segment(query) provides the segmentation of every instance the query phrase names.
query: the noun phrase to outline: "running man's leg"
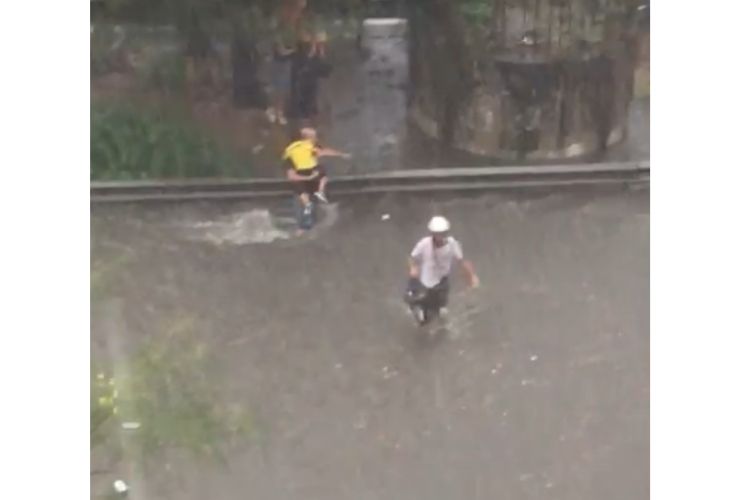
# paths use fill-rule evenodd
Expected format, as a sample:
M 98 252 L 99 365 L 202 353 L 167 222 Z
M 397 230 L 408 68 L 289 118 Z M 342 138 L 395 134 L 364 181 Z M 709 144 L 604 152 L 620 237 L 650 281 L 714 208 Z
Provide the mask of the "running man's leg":
M 434 298 L 433 303 L 433 307 L 437 312 L 440 317 L 444 320 L 447 316 L 448 312 L 447 307 L 448 303 L 450 286 L 448 277 L 445 277 L 434 287 L 433 292 Z
M 317 188 L 315 192 L 318 198 L 322 201 L 328 203 L 328 199 L 326 196 L 326 187 L 328 182 L 328 178 L 324 169 L 320 164 L 315 168 L 319 175 L 317 179 Z
M 438 304 L 440 308 L 446 308 L 448 303 L 450 286 L 448 277 L 444 277 L 440 282 L 435 288 L 437 295 Z
M 309 207 L 311 203 L 310 196 L 311 190 L 310 181 L 300 180 L 290 180 L 294 194 L 298 196 L 304 208 Z

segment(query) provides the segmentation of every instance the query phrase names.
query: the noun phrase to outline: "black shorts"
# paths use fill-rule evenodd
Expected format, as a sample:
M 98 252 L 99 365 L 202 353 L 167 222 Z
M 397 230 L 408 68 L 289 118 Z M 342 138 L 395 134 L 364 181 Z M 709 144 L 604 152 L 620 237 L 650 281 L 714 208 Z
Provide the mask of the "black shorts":
M 438 284 L 431 288 L 425 287 L 418 279 L 410 278 L 407 285 L 407 301 L 415 305 L 421 305 L 427 307 L 437 308 L 446 307 L 448 303 L 449 292 L 450 288 L 449 279 L 446 275 Z
M 326 177 L 326 173 L 321 165 L 319 165 L 309 170 L 294 170 L 298 175 L 307 177 L 311 175 L 315 172 L 317 172 L 318 176 L 312 179 L 303 181 L 293 180 L 291 182 L 294 192 L 298 195 L 305 194 L 313 194 L 319 190 L 319 184 L 321 180 Z

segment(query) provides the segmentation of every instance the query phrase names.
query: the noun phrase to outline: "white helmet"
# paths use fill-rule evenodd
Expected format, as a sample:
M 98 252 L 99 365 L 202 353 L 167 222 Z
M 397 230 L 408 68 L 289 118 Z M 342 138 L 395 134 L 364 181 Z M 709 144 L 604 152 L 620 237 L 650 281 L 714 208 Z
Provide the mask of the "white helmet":
M 432 233 L 442 233 L 446 232 L 450 230 L 450 223 L 445 217 L 441 216 L 435 216 L 431 218 L 428 224 L 428 230 Z

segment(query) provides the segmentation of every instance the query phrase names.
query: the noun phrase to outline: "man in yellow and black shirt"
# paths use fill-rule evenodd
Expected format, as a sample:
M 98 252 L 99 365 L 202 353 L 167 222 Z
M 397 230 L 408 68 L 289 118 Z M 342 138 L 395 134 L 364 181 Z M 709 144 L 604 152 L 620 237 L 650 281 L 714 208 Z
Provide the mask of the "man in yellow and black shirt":
M 301 139 L 293 142 L 286 147 L 282 158 L 286 162 L 287 176 L 294 186 L 294 191 L 299 195 L 305 210 L 310 209 L 312 194 L 324 202 L 328 202 L 325 192 L 328 179 L 323 168 L 319 163 L 319 157 L 331 156 L 349 158 L 349 155 L 330 148 L 321 147 L 317 142 L 317 133 L 314 128 L 302 128 L 300 133 Z

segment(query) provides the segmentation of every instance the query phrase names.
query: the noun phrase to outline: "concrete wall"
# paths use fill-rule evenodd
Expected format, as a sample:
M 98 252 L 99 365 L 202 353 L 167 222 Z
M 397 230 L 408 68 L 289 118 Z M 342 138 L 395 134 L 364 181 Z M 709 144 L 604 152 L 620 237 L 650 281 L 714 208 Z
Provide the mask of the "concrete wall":
M 478 50 L 475 54 L 479 64 L 487 69 L 480 74 L 480 81 L 460 110 L 452 146 L 469 153 L 508 160 L 562 160 L 592 155 L 623 140 L 626 135 L 627 113 L 633 94 L 636 47 L 630 38 L 622 15 L 608 16 L 603 12 L 574 8 L 538 11 L 537 15 L 520 7 L 501 9 L 493 44 L 488 51 Z M 419 36 L 419 46 L 413 52 L 418 59 L 412 62 L 415 68 L 414 95 L 410 115 L 417 127 L 430 137 L 439 138 L 438 108 L 440 100 L 432 95 L 433 82 L 446 66 L 429 47 L 433 43 Z

